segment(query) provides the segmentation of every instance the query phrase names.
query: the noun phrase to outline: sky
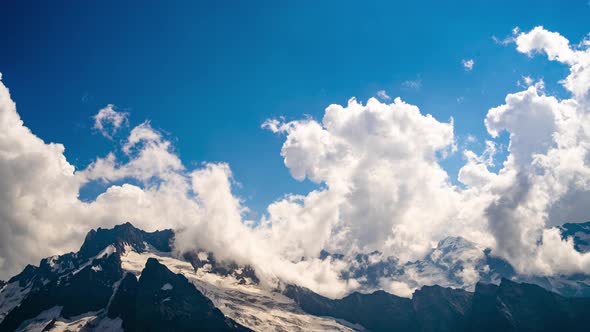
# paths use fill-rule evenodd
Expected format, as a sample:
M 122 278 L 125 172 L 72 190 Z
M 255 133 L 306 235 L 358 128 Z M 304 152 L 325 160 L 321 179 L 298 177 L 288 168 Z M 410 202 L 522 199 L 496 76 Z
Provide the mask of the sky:
M 444 122 L 453 116 L 459 142 L 470 134 L 487 138 L 482 119 L 489 108 L 500 104 L 505 94 L 517 89 L 516 82 L 523 76 L 544 77 L 549 87 L 562 95 L 563 91 L 551 78 L 561 77 L 568 70 L 557 64 L 521 56 L 509 48 L 494 43 L 492 37 L 505 38 L 516 25 L 524 30 L 540 25 L 558 31 L 572 40 L 581 40 L 586 33 L 590 7 L 585 0 L 577 1 L 502 1 L 488 2 L 456 1 L 403 4 L 389 1 L 377 2 L 246 2 L 188 1 L 169 6 L 156 2 L 142 3 L 56 1 L 48 3 L 21 1 L 4 4 L 0 14 L 1 40 L 0 69 L 27 126 L 46 141 L 64 143 L 68 160 L 79 169 L 86 167 L 95 157 L 111 150 L 114 142 L 103 139 L 92 130 L 92 115 L 110 103 L 130 114 L 130 124 L 138 124 L 148 119 L 172 139 L 181 158 L 187 164 L 223 160 L 231 165 L 236 180 L 244 186 L 237 190 L 259 216 L 267 205 L 285 193 L 304 193 L 315 187 L 308 181 L 299 182 L 290 177 L 279 154 L 282 140 L 259 128 L 264 119 L 280 116 L 292 121 L 304 114 L 320 120 L 326 107 L 334 103 L 342 104 L 352 97 L 365 101 L 383 89 L 391 98 L 399 97 Z M 463 161 L 460 153 L 443 162 L 454 180 Z M 473 70 L 465 71 L 461 60 L 474 60 Z M 97 191 L 87 190 L 82 193 L 92 199 Z
M 586 208 L 590 198 L 589 116 L 590 54 L 588 41 L 590 5 L 585 1 L 478 2 L 440 1 L 416 4 L 335 2 L 179 2 L 170 7 L 155 3 L 81 2 L 30 3 L 25 1 L 6 3 L 1 10 L 0 93 L 0 279 L 43 257 L 78 248 L 89 228 L 111 226 L 128 220 L 147 230 L 173 227 L 177 232 L 176 245 L 179 250 L 208 249 L 222 257 L 253 265 L 266 283 L 280 280 L 295 283 L 335 298 L 359 288 L 359 281 L 341 279 L 341 272 L 351 266 L 318 260 L 321 249 L 350 255 L 377 250 L 405 262 L 421 259 L 444 237 L 460 235 L 508 260 L 521 273 L 550 275 L 590 270 L 590 256 L 579 254 L 551 228 L 565 222 L 590 220 Z M 408 293 L 408 280 L 384 280 L 383 288 L 397 294 Z M 474 278 L 465 276 L 465 283 L 473 285 Z

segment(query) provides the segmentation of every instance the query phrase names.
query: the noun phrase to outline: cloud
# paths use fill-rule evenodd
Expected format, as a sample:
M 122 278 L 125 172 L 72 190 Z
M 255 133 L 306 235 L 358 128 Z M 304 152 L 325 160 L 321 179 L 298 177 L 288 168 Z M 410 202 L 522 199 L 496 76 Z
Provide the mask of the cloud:
M 546 31 L 543 27 L 539 26 L 526 33 L 520 33 L 516 38 L 517 50 L 530 56 L 541 52 L 546 54 L 549 60 L 560 62 L 569 66 L 570 73 L 562 82 L 565 88 L 569 90 L 577 99 L 587 99 L 590 86 L 590 51 L 589 46 L 586 40 L 579 44 L 579 48 L 572 47 L 567 39 L 556 32 Z
M 470 71 L 472 70 L 475 63 L 473 59 L 463 59 L 461 62 L 463 66 L 466 71 Z
M 94 117 L 94 126 L 93 128 L 97 130 L 105 137 L 112 139 L 115 133 L 123 126 L 128 125 L 128 113 L 124 112 L 119 112 L 115 111 L 114 105 L 110 104 L 104 108 L 100 110 Z
M 454 149 L 453 121 L 439 122 L 430 115 L 421 114 L 419 109 L 396 98 L 392 104 L 384 104 L 372 98 L 364 105 L 351 98 L 346 106 L 332 105 L 327 108 L 321 123 L 309 119 L 281 124 L 281 132 L 287 135 L 281 151 L 284 161 L 294 178 L 301 180 L 306 179 L 326 185 L 325 193 L 338 197 L 341 202 L 339 219 L 335 221 L 332 237 L 339 240 L 331 244 L 331 250 L 343 252 L 356 248 L 363 251 L 381 250 L 385 253 L 395 253 L 403 261 L 417 259 L 430 249 L 433 241 L 438 241 L 445 235 L 447 223 L 459 206 L 459 195 L 449 183 L 448 176 L 438 163 L 440 156 Z
M 527 87 L 533 85 L 534 79 L 529 76 L 522 76 L 520 80 L 517 81 L 517 86 L 520 87 Z
M 383 100 L 390 100 L 391 98 L 387 93 L 385 90 L 380 90 L 376 93 L 377 97 L 378 97 Z
M 243 200 L 232 192 L 235 184 L 230 166 L 224 163 L 203 163 L 195 169 L 184 165 L 170 141 L 147 121 L 131 129 L 115 150 L 94 160 L 87 168 L 76 170 L 64 157 L 64 145 L 44 142 L 22 123 L 7 88 L 0 82 L 0 251 L 0 277 L 5 278 L 42 257 L 77 249 L 90 227 L 108 227 L 127 220 L 146 230 L 169 228 L 177 229 L 176 250 L 207 249 L 222 259 L 229 258 L 253 265 L 264 285 L 277 286 L 280 282 L 298 284 L 330 297 L 339 297 L 359 288 L 362 280 L 342 277 L 355 264 L 354 255 L 378 250 L 384 253 L 373 258 L 393 256 L 400 262 L 411 262 L 432 254 L 437 243 L 451 236 L 461 236 L 510 261 L 519 272 L 549 275 L 590 271 L 590 255 L 575 252 L 571 240 L 562 240 L 556 230 L 548 228 L 578 217 L 588 221 L 587 203 L 590 198 L 590 124 L 588 92 L 588 44 L 573 46 L 561 35 L 537 27 L 528 32 L 516 32 L 517 51 L 529 55 L 540 53 L 569 67 L 571 72 L 562 82 L 571 95 L 567 100 L 547 95 L 538 83 L 507 95 L 502 105 L 491 108 L 483 120 L 489 136 L 482 151 L 462 150 L 465 162 L 458 175 L 461 186 L 456 186 L 440 162 L 458 150 L 453 119 L 440 120 L 399 98 L 384 103 L 373 97 L 363 104 L 352 97 L 346 105 L 328 105 L 321 120 L 304 117 L 298 120 L 268 119 L 261 126 L 285 139 L 280 153 L 293 179 L 315 182 L 317 188 L 304 195 L 287 194 L 269 205 L 260 219 L 250 221 Z M 403 277 L 388 277 L 378 281 L 382 288 L 407 297 L 415 287 L 435 280 L 409 268 Z M 83 202 L 78 197 L 81 188 L 98 180 L 107 186 L 93 201 Z M 456 277 L 469 286 L 478 278 L 478 271 L 469 264 Z M 509 138 L 507 155 L 502 163 L 497 160 L 498 138 L 504 132 Z M 345 255 L 342 260 L 318 259 L 321 249 Z M 111 137 L 123 128 L 128 115 L 106 133 Z M 109 107 L 103 114 L 122 114 Z
M 422 81 L 419 77 L 414 80 L 409 80 L 402 82 L 402 86 L 410 89 L 419 90 L 422 86 Z
M 503 38 L 499 38 L 495 36 L 492 36 L 492 40 L 497 44 L 504 46 L 506 46 L 510 44 L 515 42 L 515 36 L 520 32 L 520 28 L 515 26 L 512 30 L 512 34 Z

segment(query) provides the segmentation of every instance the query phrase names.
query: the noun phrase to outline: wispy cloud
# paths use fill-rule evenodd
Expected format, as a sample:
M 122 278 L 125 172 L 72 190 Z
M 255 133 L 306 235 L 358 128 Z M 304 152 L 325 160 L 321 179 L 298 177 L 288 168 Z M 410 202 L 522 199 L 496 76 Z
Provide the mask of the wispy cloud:
M 504 46 L 515 42 L 515 38 L 520 32 L 520 28 L 515 26 L 512 30 L 512 34 L 503 38 L 500 38 L 494 35 L 493 34 L 492 39 L 496 44 Z
M 391 98 L 387 93 L 385 90 L 380 90 L 376 93 L 377 97 L 378 97 L 383 100 L 391 100 Z
M 467 71 L 471 71 L 473 68 L 475 63 L 473 59 L 463 59 L 462 62 L 462 64 L 465 70 Z
M 422 86 L 422 81 L 420 77 L 417 77 L 417 78 L 413 80 L 409 80 L 402 82 L 402 86 L 408 88 L 416 90 L 419 90 Z

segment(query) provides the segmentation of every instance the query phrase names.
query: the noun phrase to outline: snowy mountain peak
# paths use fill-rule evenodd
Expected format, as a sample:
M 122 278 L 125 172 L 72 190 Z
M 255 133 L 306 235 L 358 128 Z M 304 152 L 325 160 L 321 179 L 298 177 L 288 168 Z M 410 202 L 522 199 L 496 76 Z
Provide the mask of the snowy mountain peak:
M 146 232 L 135 227 L 130 222 L 124 224 L 118 225 L 111 229 L 105 229 L 99 228 L 96 230 L 92 230 L 88 233 L 78 254 L 81 257 L 86 258 L 94 256 L 99 252 L 109 245 L 114 245 L 117 250 L 122 252 L 126 246 L 130 246 L 138 252 L 142 252 L 146 250 L 146 243 L 161 251 L 167 252 L 171 251 L 174 233 L 171 229 L 152 232 Z
M 421 260 L 403 263 L 393 256 L 387 257 L 379 252 L 349 256 L 323 252 L 322 259 L 346 260 L 350 269 L 341 274 L 342 279 L 355 278 L 359 283 L 359 289 L 340 300 L 328 299 L 297 286 L 287 285 L 283 290 L 269 289 L 259 283 L 254 269 L 231 262 L 217 260 L 213 253 L 203 250 L 178 254 L 173 249 L 174 232 L 170 230 L 146 232 L 128 223 L 108 229 L 99 229 L 89 232 L 79 252 L 44 258 L 38 266 L 28 265 L 23 271 L 0 286 L 0 331 L 95 331 L 124 329 L 128 331 L 161 330 L 192 330 L 195 325 L 221 330 L 292 331 L 304 326 L 311 331 L 387 330 L 391 325 L 406 330 L 435 330 L 442 325 L 447 330 L 462 330 L 466 321 L 481 314 L 468 310 L 502 299 L 501 305 L 516 303 L 537 312 L 548 312 L 555 306 L 572 306 L 575 310 L 588 301 L 582 298 L 545 302 L 543 307 L 528 302 L 518 303 L 512 293 L 547 299 L 561 299 L 558 295 L 542 289 L 515 283 L 511 280 L 531 282 L 569 296 L 586 297 L 590 289 L 587 276 L 576 276 L 577 279 L 520 276 L 515 273 L 509 263 L 461 237 L 446 237 Z M 575 236 L 581 239 L 588 233 L 586 225 L 562 225 L 562 236 Z M 400 290 L 387 288 L 387 280 L 407 285 L 400 297 L 390 294 Z M 502 286 L 486 285 L 491 282 Z

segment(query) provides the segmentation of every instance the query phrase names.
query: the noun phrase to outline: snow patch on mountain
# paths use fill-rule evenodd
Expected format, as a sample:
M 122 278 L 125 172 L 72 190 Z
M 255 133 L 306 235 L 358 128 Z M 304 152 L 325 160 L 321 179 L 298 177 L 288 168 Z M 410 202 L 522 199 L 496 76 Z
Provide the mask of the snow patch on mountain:
M 30 287 L 21 287 L 17 281 L 6 284 L 0 293 L 0 323 L 4 320 L 5 316 L 13 309 L 18 306 L 30 291 Z
M 80 331 L 89 331 L 87 332 L 97 331 L 114 332 L 123 331 L 121 318 L 109 319 L 103 311 L 85 313 L 68 319 L 61 317 L 62 306 L 56 306 L 42 312 L 37 316 L 22 323 L 17 330 L 19 332 L 57 332 Z
M 286 331 L 299 330 L 304 326 L 306 331 L 353 331 L 353 329 L 338 322 L 334 319 L 312 316 L 302 311 L 294 301 L 277 292 L 265 289 L 258 285 L 251 283 L 242 283 L 232 275 L 224 276 L 212 273 L 204 267 L 196 270 L 189 262 L 175 258 L 169 253 L 155 251 L 151 248 L 143 253 L 139 253 L 127 247 L 121 258 L 123 269 L 139 277 L 149 257 L 154 258 L 173 272 L 181 274 L 187 278 L 202 293 L 209 298 L 224 315 L 249 328 L 260 331 Z

